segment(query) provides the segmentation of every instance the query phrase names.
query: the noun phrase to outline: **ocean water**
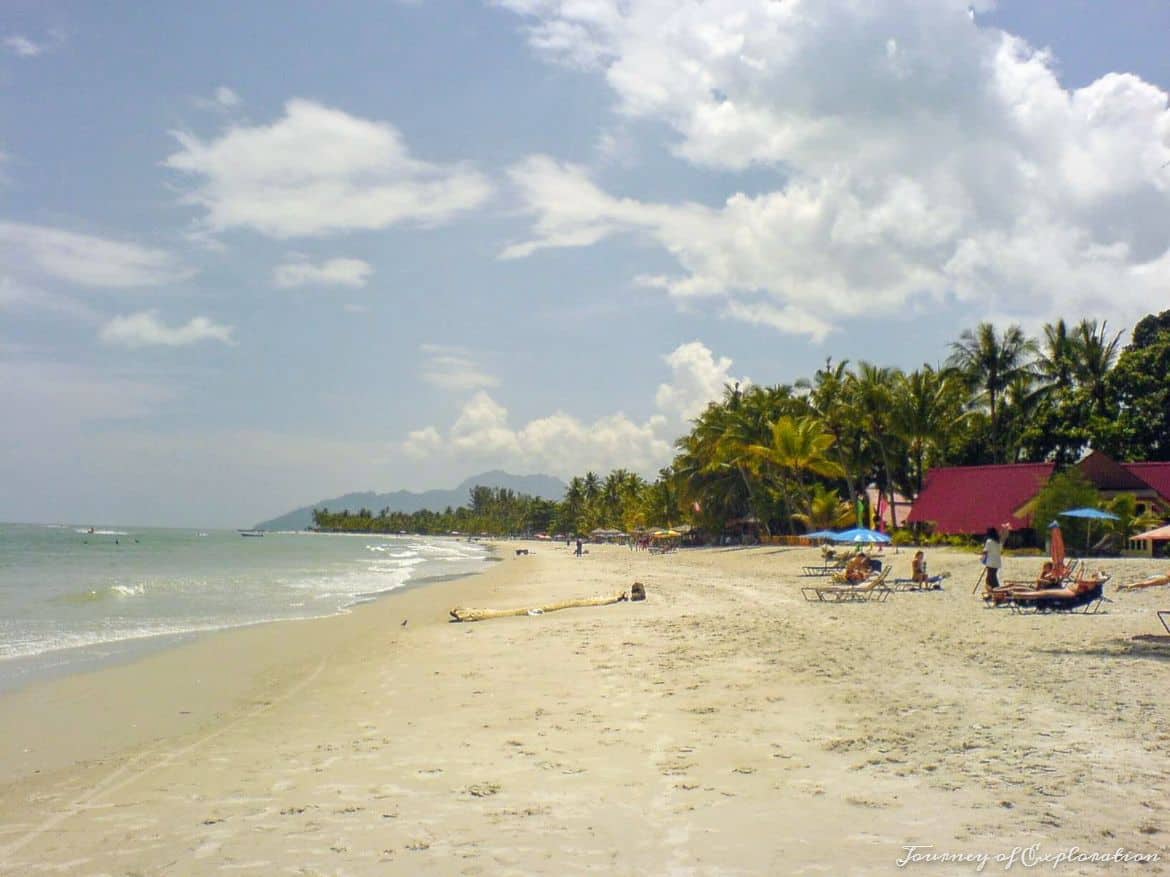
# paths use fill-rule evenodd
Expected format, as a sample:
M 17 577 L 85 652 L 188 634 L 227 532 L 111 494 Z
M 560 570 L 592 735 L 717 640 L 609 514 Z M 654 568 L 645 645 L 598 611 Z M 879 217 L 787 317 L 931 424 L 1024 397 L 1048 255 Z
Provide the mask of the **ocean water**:
M 260 538 L 241 537 L 237 532 L 118 527 L 0 524 L 0 690 L 9 690 L 36 679 L 77 672 L 153 648 L 165 647 L 204 632 L 285 619 L 320 617 L 348 611 L 353 606 L 409 585 L 481 571 L 489 558 L 483 546 L 450 538 L 284 533 L 270 533 Z

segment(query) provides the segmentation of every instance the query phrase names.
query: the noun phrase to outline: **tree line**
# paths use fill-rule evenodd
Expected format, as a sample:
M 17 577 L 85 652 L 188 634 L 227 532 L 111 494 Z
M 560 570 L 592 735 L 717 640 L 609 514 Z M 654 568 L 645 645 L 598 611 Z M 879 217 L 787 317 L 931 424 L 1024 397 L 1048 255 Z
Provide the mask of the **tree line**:
M 827 360 L 811 377 L 776 386 L 730 386 L 694 420 L 690 432 L 676 440 L 674 460 L 651 481 L 622 468 L 603 477 L 592 472 L 572 478 L 560 503 L 541 500 L 500 489 L 474 488 L 468 506 L 442 512 L 314 513 L 320 529 L 367 529 L 380 532 L 587 533 L 598 526 L 623 530 L 690 523 L 716 535 L 735 519 L 753 519 L 766 534 L 796 533 L 850 524 L 866 485 L 875 484 L 890 503 L 895 493 L 916 496 L 929 469 L 938 466 L 1053 461 L 1063 470 L 1092 447 L 1124 461 L 1170 460 L 1170 310 L 1139 320 L 1126 346 L 1120 346 L 1121 333 L 1093 320 L 1047 323 L 1038 337 L 1030 337 L 1016 324 L 1000 330 L 988 322 L 961 333 L 944 362 L 907 371 L 871 363 Z

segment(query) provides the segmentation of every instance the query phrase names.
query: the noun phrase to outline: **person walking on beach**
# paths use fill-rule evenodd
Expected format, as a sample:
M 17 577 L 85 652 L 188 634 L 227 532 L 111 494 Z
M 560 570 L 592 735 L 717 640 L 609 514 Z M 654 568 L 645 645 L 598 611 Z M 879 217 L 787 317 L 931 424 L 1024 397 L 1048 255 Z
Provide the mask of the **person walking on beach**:
M 583 544 L 581 538 L 577 538 L 576 542 L 576 546 L 575 555 L 579 557 L 582 556 L 583 550 Z
M 992 526 L 987 529 L 986 538 L 983 554 L 983 563 L 986 575 L 986 587 L 988 594 L 999 587 L 999 571 L 1002 565 L 1002 548 L 1001 539 L 1006 537 L 1006 533 L 1011 529 L 1010 524 L 1004 524 L 999 528 Z M 1001 528 L 1004 532 L 1001 537 Z

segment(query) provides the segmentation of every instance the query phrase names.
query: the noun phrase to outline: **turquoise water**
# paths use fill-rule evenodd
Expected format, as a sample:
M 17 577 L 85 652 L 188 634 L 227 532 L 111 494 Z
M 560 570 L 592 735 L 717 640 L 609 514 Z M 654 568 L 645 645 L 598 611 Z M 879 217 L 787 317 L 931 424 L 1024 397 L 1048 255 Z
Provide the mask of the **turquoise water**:
M 84 670 L 142 649 L 165 646 L 203 632 L 285 619 L 319 617 L 344 612 L 356 605 L 418 581 L 481 571 L 488 555 L 479 544 L 440 538 L 271 533 L 259 538 L 241 537 L 237 532 L 112 527 L 0 524 L 0 691 L 40 677 Z

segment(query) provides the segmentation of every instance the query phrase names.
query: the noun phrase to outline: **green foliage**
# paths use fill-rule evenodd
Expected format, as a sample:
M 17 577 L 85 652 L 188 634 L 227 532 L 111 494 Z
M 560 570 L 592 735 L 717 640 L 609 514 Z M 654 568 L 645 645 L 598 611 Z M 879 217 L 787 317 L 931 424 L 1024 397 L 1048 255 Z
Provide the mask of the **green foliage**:
M 896 547 L 903 547 L 915 544 L 916 540 L 915 534 L 910 529 L 901 528 L 894 531 L 891 536 L 892 542 Z
M 1118 414 L 1115 420 L 1103 419 L 1098 422 L 1102 437 L 1102 449 L 1122 459 L 1170 461 L 1170 376 L 1170 309 L 1156 316 L 1147 316 L 1135 326 L 1130 344 L 1121 353 L 1116 365 L 1104 380 L 1104 392 L 1116 402 Z
M 1072 548 L 1083 545 L 1088 537 L 1089 525 L 1086 519 L 1059 517 L 1060 512 L 1083 507 L 1097 508 L 1100 504 L 1100 496 L 1094 487 L 1078 469 L 1070 468 L 1053 476 L 1048 483 L 1038 494 L 1032 505 L 1032 517 L 1037 534 L 1042 533 L 1054 519 L 1062 528 L 1066 545 Z

